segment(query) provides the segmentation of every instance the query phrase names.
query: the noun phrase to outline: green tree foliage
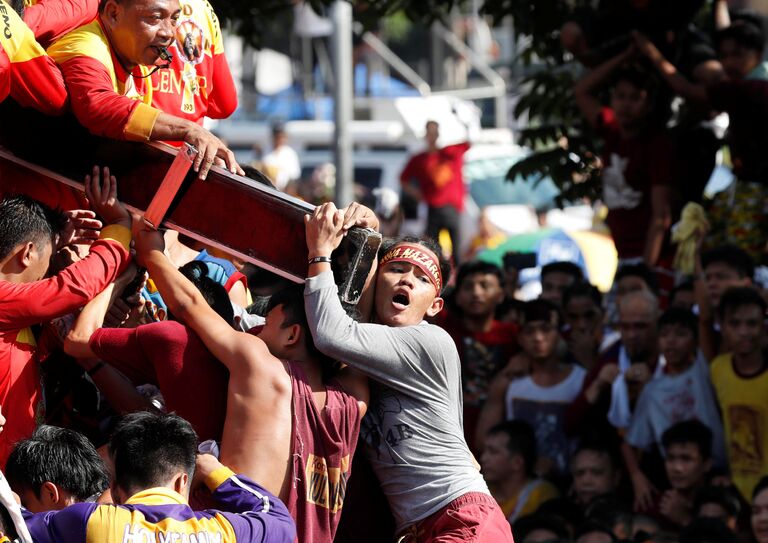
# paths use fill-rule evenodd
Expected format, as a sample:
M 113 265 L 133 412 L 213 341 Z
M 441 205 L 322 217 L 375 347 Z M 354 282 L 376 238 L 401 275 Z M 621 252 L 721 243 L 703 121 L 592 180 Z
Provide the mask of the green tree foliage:
M 250 43 L 257 47 L 265 41 L 264 37 L 274 33 L 276 20 L 289 20 L 293 2 L 289 0 L 209 0 L 222 21 L 230 24 L 234 32 L 243 37 Z M 444 18 L 453 8 L 462 4 L 464 0 L 368 0 L 351 2 L 355 11 L 355 19 L 361 22 L 368 28 L 375 28 L 383 18 L 399 13 L 405 14 L 410 20 L 428 23 L 435 20 Z M 317 13 L 321 13 L 332 5 L 335 0 L 307 0 Z
M 537 0 L 533 2 L 522 2 L 518 0 L 485 0 L 484 12 L 496 18 L 512 15 L 515 29 L 523 45 L 518 59 L 526 66 L 527 75 L 521 82 L 522 95 L 514 111 L 516 117 L 528 117 L 528 127 L 519 133 L 519 142 L 534 149 L 530 156 L 514 165 L 507 175 L 508 179 L 513 180 L 520 176 L 549 176 L 561 190 L 560 201 L 575 201 L 585 197 L 595 199 L 600 193 L 600 171 L 598 166 L 596 138 L 581 116 L 575 103 L 572 90 L 578 67 L 574 61 L 566 59 L 559 40 L 559 30 L 565 22 L 572 19 L 576 10 L 592 8 L 590 0 Z
M 533 153 L 510 169 L 508 178 L 513 180 L 520 176 L 550 177 L 561 190 L 561 200 L 575 201 L 583 197 L 595 198 L 599 193 L 600 184 L 596 140 L 577 110 L 572 91 L 574 76 L 578 69 L 574 61 L 567 61 L 559 41 L 559 31 L 563 23 L 571 19 L 577 9 L 592 8 L 593 0 L 485 0 L 483 12 L 497 20 L 510 15 L 513 19 L 515 30 L 524 44 L 519 59 L 526 67 L 527 75 L 521 83 L 522 96 L 514 112 L 517 117 L 527 117 L 529 126 L 520 133 L 520 143 L 534 149 Z M 210 0 L 220 18 L 232 25 L 233 30 L 257 46 L 275 33 L 277 26 L 284 35 L 284 25 L 274 22 L 291 20 L 291 2 L 287 0 Z M 372 29 L 385 17 L 403 13 L 411 20 L 425 23 L 444 18 L 455 8 L 465 4 L 467 0 L 369 0 L 353 2 L 356 19 Z M 335 0 L 309 0 L 317 12 L 327 9 Z

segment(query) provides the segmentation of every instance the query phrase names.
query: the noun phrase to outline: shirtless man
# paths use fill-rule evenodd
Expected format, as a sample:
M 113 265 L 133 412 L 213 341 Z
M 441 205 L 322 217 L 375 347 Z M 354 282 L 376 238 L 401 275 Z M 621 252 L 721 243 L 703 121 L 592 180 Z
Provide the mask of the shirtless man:
M 148 270 L 172 313 L 194 330 L 214 356 L 228 368 L 230 373 L 227 402 L 227 412 L 221 447 L 221 460 L 237 471 L 246 474 L 283 499 L 297 523 L 298 540 L 303 542 L 332 541 L 339 519 L 352 457 L 357 441 L 361 418 L 365 414 L 368 397 L 367 381 L 349 369 L 339 372 L 336 379 L 326 378 L 332 362 L 315 348 L 305 320 L 301 292 L 294 289 L 273 295 L 265 325 L 258 336 L 236 331 L 207 304 L 198 291 L 170 262 L 163 252 L 163 237 L 159 232 L 145 230 L 139 233 L 136 242 L 137 258 Z

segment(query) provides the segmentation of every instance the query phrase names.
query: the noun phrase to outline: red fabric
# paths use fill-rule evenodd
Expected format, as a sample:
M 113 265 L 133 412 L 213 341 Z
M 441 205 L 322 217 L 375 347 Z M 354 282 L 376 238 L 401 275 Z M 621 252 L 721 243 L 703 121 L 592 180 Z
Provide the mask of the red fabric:
M 32 32 L 7 4 L 0 2 L 0 12 L 4 25 L 4 46 L 0 46 L 0 102 L 9 95 L 23 106 L 33 107 L 46 114 L 57 115 L 63 113 L 67 103 L 67 94 L 61 73 L 53 60 L 45 55 L 44 50 L 38 45 Z M 15 50 L 4 50 L 6 46 Z
M 471 145 L 467 142 L 444 147 L 434 152 L 422 152 L 412 157 L 406 165 L 400 177 L 401 183 L 406 184 L 415 179 L 427 204 L 431 207 L 451 206 L 463 212 L 465 189 L 462 171 L 463 165 L 463 156 Z
M 61 115 L 65 110 L 67 103 L 67 93 L 61 73 L 53 60 L 47 56 L 42 56 L 22 62 L 14 62 L 10 74 L 10 94 L 21 106 L 32 107 L 44 113 L 51 115 Z
M 359 407 L 356 399 L 343 391 L 338 383 L 327 385 L 327 398 L 325 407 L 320 411 L 313 400 L 312 391 L 300 363 L 286 362 L 291 375 L 293 398 L 294 424 L 292 431 L 293 482 L 285 503 L 297 525 L 297 541 L 303 543 L 332 542 L 339 522 L 354 453 L 357 443 L 360 425 Z
M 79 122 L 93 134 L 119 140 L 126 140 L 124 130 L 134 110 L 142 102 L 117 93 L 114 88 L 109 72 L 103 64 L 94 58 L 86 56 L 79 56 L 62 63 L 60 67 L 70 93 L 72 110 Z M 117 62 L 114 62 L 116 72 L 122 82 L 128 77 Z M 134 78 L 136 85 L 141 86 L 145 80 Z
M 225 290 L 229 293 L 234 286 L 238 282 L 242 283 L 247 293 L 248 287 L 247 277 L 239 271 L 237 271 L 230 275 L 226 282 L 224 286 Z
M 98 15 L 99 0 L 38 0 L 34 5 L 24 7 L 24 21 L 34 33 L 37 41 L 46 47 L 58 38 L 72 30 L 92 21 Z
M 157 71 L 151 78 L 153 88 L 152 105 L 167 113 L 199 123 L 206 117 L 217 119 L 229 117 L 237 107 L 237 91 L 224 53 L 211 57 L 207 56 L 194 67 L 200 87 L 200 93 L 194 97 L 194 112 L 189 112 L 183 106 L 183 89 L 185 84 L 182 74 L 184 64 L 180 54 L 176 51 L 170 68 Z
M 406 532 L 414 534 L 412 538 L 406 537 L 404 541 L 424 543 L 514 543 L 510 525 L 495 500 L 489 495 L 481 493 L 468 493 L 456 499 Z
M 191 423 L 201 440 L 213 439 L 220 441 L 225 418 L 229 372 L 208 350 L 200 338 L 189 328 L 176 321 L 162 321 L 140 326 L 133 329 L 103 328 L 96 331 L 91 337 L 90 346 L 97 355 L 123 373 L 136 384 L 150 383 L 159 387 L 166 402 L 166 407 Z
M 11 83 L 11 63 L 7 53 L 1 46 L 0 48 L 0 101 L 2 101 L 9 96 Z
M 600 428 L 615 433 L 607 419 L 607 415 L 610 407 L 611 394 L 609 388 L 602 393 L 595 404 L 591 404 L 587 401 L 585 392 L 596 379 L 603 367 L 609 364 L 618 364 L 621 342 L 617 342 L 603 353 L 589 372 L 585 376 L 581 391 L 569 408 L 565 411 L 564 428 L 567 434 L 571 436 L 581 436 L 591 428 Z
M 612 164 L 615 158 L 627 161 L 622 170 L 624 178 L 629 187 L 643 194 L 640 203 L 632 209 L 625 208 L 609 210 L 606 221 L 610 229 L 618 254 L 619 258 L 643 257 L 646 239 L 651 219 L 651 190 L 653 186 L 660 185 L 672 186 L 676 179 L 678 169 L 672 141 L 661 130 L 651 131 L 633 138 L 625 138 L 621 135 L 618 122 L 612 109 L 605 106 L 602 110 L 598 124 L 598 132 L 605 141 L 605 147 L 603 153 L 604 171 Z
M 88 256 L 50 278 L 30 283 L 13 283 L 0 281 L 0 404 L 7 421 L 3 431 L 0 435 L 0 465 L 4 466 L 13 444 L 19 440 L 29 437 L 34 429 L 37 405 L 41 397 L 39 372 L 34 358 L 36 346 L 23 341 L 23 331 L 28 327 L 69 313 L 84 305 L 114 280 L 124 267 L 129 257 L 128 252 L 119 243 L 109 240 L 99 240 L 94 243 Z
M 488 386 L 496 373 L 505 367 L 511 356 L 518 351 L 517 337 L 518 325 L 494 320 L 489 330 L 484 332 L 472 332 L 467 329 L 459 316 L 445 308 L 435 319 L 435 324 L 446 330 L 453 340 L 459 353 L 462 366 L 462 375 L 464 407 L 464 431 L 467 442 L 474 451 L 478 447 L 474 447 L 476 427 L 481 409 L 487 397 Z M 483 347 L 478 350 L 478 345 Z

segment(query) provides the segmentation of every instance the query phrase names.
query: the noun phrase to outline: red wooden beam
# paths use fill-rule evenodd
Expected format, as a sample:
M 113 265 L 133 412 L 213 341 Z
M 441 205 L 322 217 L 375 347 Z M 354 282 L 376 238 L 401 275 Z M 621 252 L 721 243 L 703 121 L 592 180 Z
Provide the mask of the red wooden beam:
M 68 208 L 77 207 L 82 191 L 82 179 L 94 165 L 107 166 L 118 179 L 119 198 L 135 211 L 146 210 L 177 154 L 177 149 L 164 144 L 144 144 L 109 140 L 92 136 L 71 117 L 53 118 L 22 108 L 7 100 L 0 105 L 0 191 L 25 193 L 51 204 Z M 303 281 L 307 271 L 307 253 L 303 217 L 315 207 L 278 191 L 262 182 L 236 175 L 214 166 L 205 181 L 198 180 L 193 170 L 188 173 L 166 216 L 165 224 L 190 237 L 297 282 Z M 356 245 L 341 278 L 353 302 L 361 280 L 367 273 L 381 238 L 366 231 L 351 237 Z

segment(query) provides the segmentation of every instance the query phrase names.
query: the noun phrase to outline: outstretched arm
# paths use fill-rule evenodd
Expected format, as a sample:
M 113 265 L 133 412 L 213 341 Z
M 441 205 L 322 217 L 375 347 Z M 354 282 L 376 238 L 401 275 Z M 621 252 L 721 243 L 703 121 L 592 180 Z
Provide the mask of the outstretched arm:
M 290 455 L 289 447 L 291 426 L 291 381 L 282 361 L 272 355 L 263 341 L 254 335 L 237 331 L 209 306 L 196 287 L 175 268 L 163 253 L 163 237 L 156 231 L 142 230 L 136 237 L 137 258 L 145 266 L 172 313 L 196 333 L 216 359 L 226 366 L 230 373 L 227 398 L 227 414 L 222 434 L 221 459 L 239 472 L 245 473 L 276 494 L 280 492 Z
M 655 45 L 646 37 L 634 31 L 633 36 L 636 46 L 641 53 L 649 59 L 662 77 L 672 89 L 677 94 L 693 102 L 702 106 L 709 107 L 709 100 L 705 86 L 690 81 L 680 74 L 676 67 L 664 57 Z

